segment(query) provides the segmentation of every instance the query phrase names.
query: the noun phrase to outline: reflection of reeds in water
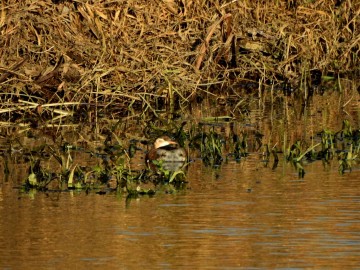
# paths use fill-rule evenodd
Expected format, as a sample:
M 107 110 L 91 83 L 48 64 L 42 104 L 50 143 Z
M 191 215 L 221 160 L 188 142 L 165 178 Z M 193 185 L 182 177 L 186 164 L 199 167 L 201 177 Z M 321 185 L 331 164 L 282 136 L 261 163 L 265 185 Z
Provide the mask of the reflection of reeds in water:
M 156 171 L 135 168 L 131 160 L 138 155 L 144 155 L 138 140 L 123 140 L 110 132 L 101 145 L 90 150 L 63 142 L 61 146 L 55 144 L 51 146 L 44 144 L 35 151 L 28 150 L 23 144 L 21 151 L 13 152 L 18 146 L 11 146 L 9 152 L 2 152 L 3 158 L 18 160 L 17 156 L 21 153 L 23 162 L 28 158 L 30 159 L 28 175 L 24 179 L 24 190 L 34 189 L 47 190 L 51 185 L 51 189 L 69 190 L 67 189 L 90 190 L 106 189 L 105 193 L 110 191 L 125 192 L 132 195 L 141 194 L 152 194 L 167 185 L 171 185 L 171 192 L 176 192 L 177 187 L 183 189 L 188 180 L 184 168 L 167 167 L 170 165 L 160 161 Z M 359 163 L 360 145 L 360 130 L 351 125 L 349 121 L 344 120 L 341 129 L 337 132 L 326 130 L 317 133 L 307 140 L 300 139 L 291 144 L 286 142 L 285 152 L 277 149 L 283 149 L 282 145 L 267 144 L 263 143 L 270 139 L 253 129 L 247 130 L 242 125 L 242 131 L 232 122 L 227 121 L 206 123 L 202 122 L 195 124 L 188 123 L 179 125 L 179 129 L 184 136 L 189 139 L 189 147 L 192 153 L 197 152 L 205 165 L 214 168 L 218 167 L 232 159 L 240 163 L 245 162 L 249 155 L 261 157 L 259 161 L 265 167 L 272 163 L 272 170 L 276 169 L 281 157 L 283 162 L 292 162 L 300 177 L 305 177 L 306 164 L 322 160 L 324 166 L 334 160 L 339 161 L 339 173 L 350 172 L 355 165 Z M 94 160 L 94 164 L 80 164 L 82 160 L 76 160 L 75 155 L 80 152 L 87 153 Z M 56 165 L 45 165 L 52 160 Z M 7 166 L 7 174 L 11 173 L 9 169 L 12 166 Z M 130 156 L 130 148 L 133 153 Z M 144 156 L 141 160 L 144 164 Z

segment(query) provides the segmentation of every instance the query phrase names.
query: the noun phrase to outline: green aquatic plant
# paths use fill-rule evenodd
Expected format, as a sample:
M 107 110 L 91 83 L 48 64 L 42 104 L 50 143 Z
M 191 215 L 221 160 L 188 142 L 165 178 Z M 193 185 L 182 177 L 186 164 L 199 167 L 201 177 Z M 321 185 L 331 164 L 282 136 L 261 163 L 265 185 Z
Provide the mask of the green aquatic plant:
M 293 145 L 291 145 L 288 151 L 288 153 L 286 157 L 286 160 L 291 162 L 297 171 L 299 176 L 299 178 L 303 178 L 305 174 L 305 171 L 303 167 L 300 162 L 301 161 L 300 157 L 302 156 L 301 151 L 302 153 L 302 145 L 301 141 L 297 140 Z
M 270 162 L 271 155 L 273 156 L 274 162 L 273 160 L 272 170 L 274 170 L 277 168 L 279 160 L 278 153 L 278 151 L 275 145 L 270 151 L 268 144 L 265 144 L 261 147 L 263 147 L 262 158 L 262 160 L 265 165 L 265 167 L 267 167 L 269 162 Z
M 73 165 L 73 159 L 71 155 L 72 152 L 71 147 L 63 147 L 57 148 L 50 146 L 49 145 L 49 150 L 52 156 L 53 156 L 60 166 L 60 175 L 59 173 L 58 178 L 60 181 L 60 185 L 61 185 L 68 182 L 70 173 L 71 173 L 71 169 Z
M 112 170 L 112 175 L 114 175 L 116 180 L 116 188 L 119 192 L 124 190 L 131 193 L 134 189 L 132 187 L 134 183 L 138 183 L 138 179 L 141 179 L 141 173 L 137 175 L 131 170 L 129 166 L 127 166 L 124 159 L 122 159 L 116 164 L 115 164 Z
M 277 168 L 279 160 L 278 156 L 277 152 L 278 154 L 278 151 L 276 147 L 277 146 L 273 147 L 272 151 L 270 152 L 272 153 L 274 158 L 274 162 L 272 168 L 272 170 L 275 170 Z
M 203 132 L 201 135 L 201 141 L 200 150 L 202 159 L 205 165 L 214 166 L 220 165 L 221 164 L 223 160 L 222 153 L 223 141 L 222 136 L 214 131 L 210 131 L 209 133 Z
M 359 159 L 360 139 L 360 130 L 354 130 L 349 121 L 348 120 L 344 120 L 342 125 L 342 129 L 336 133 L 336 137 L 339 142 L 342 142 L 342 150 L 338 150 L 339 169 L 338 170 L 340 174 L 344 174 L 347 170 L 351 171 L 354 163 Z
M 239 160 L 243 157 L 249 156 L 248 155 L 248 141 L 247 143 L 248 135 L 242 131 L 241 136 L 239 136 L 235 134 L 233 135 L 234 149 L 233 153 L 234 155 L 235 160 Z
M 135 155 L 137 150 L 136 141 L 137 140 L 131 140 L 128 148 L 128 154 L 130 158 L 133 158 Z
M 342 129 L 338 132 L 335 135 L 336 138 L 338 142 L 343 142 L 349 144 L 347 145 L 353 144 L 357 147 L 360 143 L 360 129 L 355 129 L 353 128 L 348 120 L 344 120 L 343 122 Z
M 302 145 L 301 141 L 297 140 L 294 144 L 292 144 L 288 150 L 286 158 L 288 161 L 292 161 L 298 158 L 301 154 L 302 149 Z
M 294 162 L 293 164 L 295 167 L 298 173 L 298 177 L 300 178 L 304 178 L 305 174 L 305 171 L 301 163 L 299 162 Z
M 71 168 L 68 178 L 67 184 L 69 189 L 73 188 L 75 187 L 74 180 L 74 173 L 77 166 L 76 165 L 72 167 L 74 168 Z M 79 187 L 78 185 L 75 186 Z
M 288 153 L 286 157 L 287 160 L 292 162 L 292 163 L 298 172 L 299 177 L 302 178 L 304 177 L 305 173 L 304 167 L 302 166 L 301 162 L 305 159 L 307 162 L 316 160 L 317 154 L 316 150 L 314 149 L 322 143 L 320 143 L 316 144 L 309 147 L 304 151 L 303 150 L 303 143 L 299 140 L 289 147 Z
M 321 159 L 327 161 L 328 161 L 332 158 L 335 153 L 335 134 L 331 131 L 325 129 L 321 133 L 320 131 L 321 139 L 321 151 L 319 151 L 317 155 L 317 159 Z
M 186 180 L 186 175 L 184 171 L 184 169 L 187 164 L 186 164 L 180 168 L 174 169 L 176 170 L 171 169 L 166 165 L 163 163 L 167 163 L 163 160 L 155 160 L 151 161 L 157 166 L 156 174 L 158 179 L 158 182 L 164 183 L 166 182 L 170 183 L 181 182 L 185 182 Z
M 347 120 L 343 120 L 341 132 L 340 130 L 340 134 L 344 137 L 348 138 L 352 138 L 353 134 L 352 126 L 351 125 L 349 121 Z
M 352 171 L 352 166 L 358 158 L 358 153 L 356 150 L 354 153 L 353 149 L 354 150 L 353 144 L 351 144 L 349 150 L 340 152 L 338 156 L 339 162 L 339 168 L 338 170 L 340 174 L 344 174 L 346 170 Z
M 303 142 L 299 140 L 292 145 L 290 147 L 287 154 L 286 158 L 288 161 L 297 162 L 301 162 L 304 158 L 308 161 L 313 161 L 317 158 L 317 153 L 314 149 L 322 143 L 318 143 L 309 147 L 304 151 L 303 148 Z
M 300 162 L 304 157 L 309 161 L 313 161 L 315 160 L 317 156 L 317 151 L 316 153 L 315 148 L 321 144 L 322 143 L 318 143 L 318 144 L 313 145 L 308 148 L 296 158 L 293 160 L 296 162 Z
M 50 173 L 42 168 L 40 159 L 37 159 L 37 160 L 31 163 L 28 176 L 25 180 L 24 185 L 25 190 L 33 189 L 42 190 L 47 190 L 47 187 L 49 184 L 53 179 L 53 174 Z

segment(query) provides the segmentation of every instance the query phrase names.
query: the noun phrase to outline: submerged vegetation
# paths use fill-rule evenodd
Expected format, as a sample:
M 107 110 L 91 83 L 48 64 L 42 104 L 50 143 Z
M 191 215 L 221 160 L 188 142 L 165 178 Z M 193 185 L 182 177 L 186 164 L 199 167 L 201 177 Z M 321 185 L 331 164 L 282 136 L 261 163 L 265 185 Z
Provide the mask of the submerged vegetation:
M 153 170 L 143 167 L 139 169 L 134 169 L 136 162 L 131 162 L 138 156 L 130 157 L 128 148 L 123 146 L 117 147 L 116 155 L 110 151 L 109 138 L 105 139 L 104 144 L 91 151 L 67 144 L 56 151 L 50 146 L 43 146 L 40 152 L 35 152 L 30 155 L 28 176 L 23 185 L 23 190 L 28 191 L 32 189 L 43 190 L 95 190 L 101 194 L 113 191 L 128 194 L 132 196 L 143 194 L 151 195 L 157 192 L 173 192 L 185 188 L 188 181 L 186 174 L 186 166 L 172 171 L 163 167 L 161 161 L 155 162 L 157 169 Z M 213 124 L 206 125 L 202 123 L 188 130 L 198 129 L 200 134 L 191 134 L 182 130 L 183 135 L 187 138 L 189 152 L 193 153 L 193 156 L 199 156 L 205 166 L 216 167 L 232 159 L 238 162 L 242 159 L 246 160 L 248 155 L 258 155 L 263 157 L 262 161 L 265 165 L 272 161 L 272 170 L 276 169 L 280 155 L 284 157 L 284 162 L 291 162 L 298 173 L 300 178 L 304 177 L 306 164 L 319 160 L 326 164 L 334 160 L 339 160 L 338 170 L 342 174 L 351 170 L 353 164 L 359 164 L 360 158 L 360 129 L 353 129 L 345 119 L 342 130 L 335 132 L 325 130 L 320 132 L 313 138 L 311 145 L 304 141 L 297 141 L 293 144 L 283 153 L 275 147 L 271 150 L 258 139 L 254 139 L 255 143 L 249 153 L 248 145 L 252 143 L 248 136 L 260 137 L 258 133 L 243 135 L 241 141 L 236 133 L 232 134 L 233 141 L 227 139 L 223 133 L 217 132 Z M 85 159 L 94 161 L 94 165 L 80 165 L 75 163 L 73 158 L 78 152 L 89 156 Z M 45 168 L 44 164 L 51 159 L 55 160 L 60 167 L 57 172 Z M 134 143 L 135 151 L 140 152 L 140 161 L 145 154 L 140 141 Z M 10 158 L 16 154 L 9 152 L 3 153 L 5 158 Z M 183 129 L 183 125 L 178 129 Z
M 134 196 L 159 192 L 174 192 L 185 188 L 188 181 L 186 166 L 178 170 L 169 170 L 159 161 L 155 172 L 139 165 L 154 138 L 164 135 L 172 137 L 191 153 L 189 163 L 199 157 L 205 166 L 215 168 L 230 160 L 240 163 L 250 155 L 259 155 L 265 167 L 271 162 L 273 171 L 281 160 L 293 164 L 300 178 L 305 177 L 307 163 L 320 160 L 325 164 L 337 159 L 339 173 L 346 173 L 359 163 L 359 132 L 360 57 L 360 1 L 239 1 L 235 0 L 223 1 L 110 1 L 52 0 L 32 1 L 7 0 L 0 3 L 0 155 L 4 162 L 4 178 L 9 177 L 11 164 L 26 164 L 28 172 L 22 184 L 22 190 L 95 190 L 100 193 L 114 191 Z M 341 128 L 331 126 L 332 118 L 343 124 Z M 301 130 L 300 119 L 307 123 L 306 130 Z M 349 112 L 348 107 L 358 107 Z M 266 116 L 269 122 L 261 122 Z M 311 107 L 311 115 L 306 115 Z

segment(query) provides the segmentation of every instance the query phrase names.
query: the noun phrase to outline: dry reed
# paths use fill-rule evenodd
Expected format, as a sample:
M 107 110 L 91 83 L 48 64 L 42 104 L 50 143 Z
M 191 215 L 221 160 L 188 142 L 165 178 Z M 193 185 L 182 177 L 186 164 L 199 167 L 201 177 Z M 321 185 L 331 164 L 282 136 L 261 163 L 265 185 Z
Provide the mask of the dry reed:
M 8 112 L 19 106 L 19 100 L 26 100 L 32 104 L 59 104 L 57 109 L 72 111 L 76 104 L 89 104 L 89 109 L 101 106 L 127 106 L 135 102 L 144 108 L 152 105 L 156 97 L 164 97 L 171 100 L 176 97 L 183 101 L 190 100 L 204 91 L 220 90 L 226 95 L 232 85 L 238 85 L 245 81 L 253 81 L 258 84 L 289 81 L 295 85 L 308 78 L 311 70 L 319 70 L 324 74 L 331 72 L 335 74 L 359 74 L 360 28 L 360 2 L 354 0 L 334 1 L 283 1 L 273 0 L 269 1 L 233 0 L 229 1 L 179 0 L 124 1 L 118 0 L 87 1 L 83 0 L 44 0 L 40 1 L 22 0 L 3 0 L 0 7 L 0 87 L 1 113 Z

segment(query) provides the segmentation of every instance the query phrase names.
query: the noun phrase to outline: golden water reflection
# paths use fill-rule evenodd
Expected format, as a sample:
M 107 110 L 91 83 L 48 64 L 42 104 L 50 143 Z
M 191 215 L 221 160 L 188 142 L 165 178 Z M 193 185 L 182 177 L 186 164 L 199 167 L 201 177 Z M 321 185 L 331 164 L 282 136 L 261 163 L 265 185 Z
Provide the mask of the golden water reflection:
M 189 184 L 187 189 L 176 194 L 158 194 L 154 197 L 142 197 L 130 200 L 113 194 L 99 195 L 91 193 L 87 195 L 83 192 L 22 194 L 9 183 L 1 183 L 0 189 L 0 269 L 8 269 L 194 269 L 305 268 L 356 268 L 360 262 L 360 190 L 360 170 L 356 169 L 342 176 L 338 174 L 336 165 L 325 169 L 319 161 L 306 166 L 306 179 L 298 179 L 296 172 L 290 165 L 282 164 L 274 171 L 258 162 L 257 158 L 251 156 L 245 161 L 227 163 L 215 170 L 203 167 L 199 160 L 191 164 L 188 172 Z
M 190 165 L 187 175 L 189 182 L 186 189 L 176 194 L 159 193 L 152 197 L 143 196 L 136 199 L 130 199 L 111 193 L 104 195 L 81 192 L 37 192 L 21 193 L 17 188 L 28 175 L 29 163 L 3 154 L 0 164 L 0 269 L 225 269 L 318 268 L 342 269 L 357 268 L 360 263 L 360 168 L 358 163 L 353 165 L 352 171 L 340 176 L 338 172 L 339 162 L 335 159 L 325 166 L 319 161 L 304 165 L 306 176 L 299 180 L 296 170 L 281 157 L 277 168 L 272 169 L 272 164 L 263 163 L 259 154 L 254 153 L 237 163 L 230 158 L 219 169 L 202 166 L 198 153 L 190 156 L 196 161 Z M 303 108 L 290 97 L 284 97 L 270 104 L 264 101 L 255 99 L 250 103 L 247 117 L 222 125 L 206 127 L 218 129 L 227 139 L 244 131 L 252 136 L 258 130 L 264 135 L 263 140 L 271 148 L 286 149 L 297 140 L 310 141 L 322 129 L 340 130 L 343 119 L 348 119 L 355 129 L 359 124 L 359 93 L 352 94 L 345 91 L 340 94 L 334 91 L 321 98 L 314 97 L 309 107 Z M 0 140 L 3 153 L 7 153 L 9 140 L 16 149 L 32 149 L 39 144 L 51 144 L 51 140 L 44 136 L 39 138 L 36 134 L 32 136 L 19 137 L 16 141 L 4 135 Z M 228 115 L 229 109 L 211 104 L 194 108 L 186 119 L 195 123 L 204 117 Z M 98 159 L 88 153 L 76 153 L 72 156 L 75 165 L 92 167 L 99 163 Z M 142 125 L 134 125 L 128 130 L 119 128 L 117 136 L 127 140 L 136 133 L 133 129 L 144 129 Z M 94 134 L 82 130 L 79 134 L 84 137 L 80 142 L 88 147 L 95 153 L 98 145 L 86 137 Z M 131 166 L 136 170 L 144 167 L 143 152 L 139 151 L 139 157 L 133 159 Z M 60 170 L 59 164 L 51 157 L 42 163 L 45 168 Z M 255 151 L 255 139 L 249 136 L 249 152 Z M 74 131 L 69 133 L 70 138 L 76 137 Z M 105 138 L 97 142 L 103 146 Z

